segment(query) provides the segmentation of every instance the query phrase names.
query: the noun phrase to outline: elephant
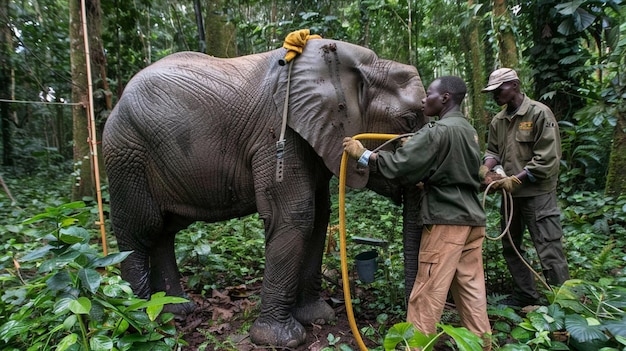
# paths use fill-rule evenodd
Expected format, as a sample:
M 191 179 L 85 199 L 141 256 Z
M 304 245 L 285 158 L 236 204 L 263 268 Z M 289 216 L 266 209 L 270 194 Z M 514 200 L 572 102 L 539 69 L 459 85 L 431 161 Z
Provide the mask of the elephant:
M 111 225 L 120 251 L 133 251 L 121 264 L 121 274 L 138 296 L 146 298 L 158 290 L 174 296 L 186 296 L 181 283 L 174 250 L 176 233 L 196 221 L 216 222 L 258 213 L 265 230 L 265 266 L 262 283 L 260 313 L 249 331 L 252 343 L 293 348 L 306 340 L 306 324 L 330 321 L 336 318 L 333 310 L 321 297 L 321 266 L 331 205 L 329 183 L 333 176 L 338 176 L 343 152 L 342 139 L 362 132 L 403 133 L 414 131 L 424 123 L 422 100 L 426 95 L 416 67 L 380 58 L 371 50 L 351 43 L 328 39 L 308 40 L 301 54 L 284 66 L 285 48 L 233 58 L 217 58 L 194 52 L 182 52 L 169 55 L 143 69 L 130 80 L 105 124 L 102 140 L 103 153 L 109 188 Z M 402 187 L 383 178 L 349 160 L 347 186 L 354 188 L 369 187 L 400 202 Z M 191 303 L 169 306 L 170 311 L 184 315 L 195 307 Z

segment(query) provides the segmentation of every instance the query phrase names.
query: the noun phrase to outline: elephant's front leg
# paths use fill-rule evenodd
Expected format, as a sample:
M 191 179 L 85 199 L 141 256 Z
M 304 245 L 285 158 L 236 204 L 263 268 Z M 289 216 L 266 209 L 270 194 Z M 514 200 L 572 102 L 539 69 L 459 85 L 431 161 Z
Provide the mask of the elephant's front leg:
M 320 324 L 335 320 L 335 312 L 320 296 L 322 281 L 321 268 L 322 264 L 325 240 L 330 216 L 330 197 L 328 183 L 327 181 L 318 188 L 316 195 L 316 204 L 314 228 L 310 239 L 305 242 L 304 260 L 300 270 L 298 294 L 296 304 L 292 312 L 293 316 L 303 325 Z
M 262 306 L 260 315 L 250 329 L 250 337 L 255 344 L 288 347 L 296 347 L 306 340 L 306 332 L 304 328 L 291 314 L 291 310 L 295 304 L 298 280 L 298 272 L 302 262 L 304 238 L 309 236 L 306 229 L 300 226 L 296 226 L 283 220 L 269 219 L 264 218 L 267 236 L 265 253 L 266 260 L 261 297 Z

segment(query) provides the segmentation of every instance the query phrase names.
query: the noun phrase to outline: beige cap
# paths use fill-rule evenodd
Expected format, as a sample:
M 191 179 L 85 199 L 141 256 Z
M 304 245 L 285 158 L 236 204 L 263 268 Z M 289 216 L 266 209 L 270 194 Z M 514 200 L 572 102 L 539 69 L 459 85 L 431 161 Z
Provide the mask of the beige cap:
M 501 86 L 503 83 L 514 80 L 519 80 L 516 71 L 510 68 L 501 68 L 492 72 L 489 77 L 488 85 L 481 92 L 489 92 L 494 90 Z

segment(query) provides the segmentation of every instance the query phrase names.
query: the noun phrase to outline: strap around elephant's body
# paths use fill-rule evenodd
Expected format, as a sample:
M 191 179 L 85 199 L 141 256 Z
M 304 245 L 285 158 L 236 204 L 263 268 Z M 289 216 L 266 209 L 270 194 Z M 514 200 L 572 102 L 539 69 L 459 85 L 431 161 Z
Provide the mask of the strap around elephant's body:
M 283 112 L 281 130 L 279 139 L 276 144 L 277 152 L 276 182 L 282 182 L 283 178 L 284 159 L 285 140 L 285 136 L 287 123 L 288 113 L 288 107 L 290 91 L 291 73 L 294 60 L 291 60 L 289 63 L 284 105 L 283 106 Z

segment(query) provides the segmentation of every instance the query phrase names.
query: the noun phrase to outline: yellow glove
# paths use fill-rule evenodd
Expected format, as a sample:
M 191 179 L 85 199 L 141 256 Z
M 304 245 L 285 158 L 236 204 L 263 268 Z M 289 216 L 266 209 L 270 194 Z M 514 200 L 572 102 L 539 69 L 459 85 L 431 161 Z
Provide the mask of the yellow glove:
M 481 165 L 479 169 L 479 177 L 481 181 L 485 180 L 486 175 L 489 171 L 491 169 L 485 165 Z
M 358 160 L 361 156 L 366 150 L 363 146 L 361 142 L 350 137 L 346 137 L 343 139 L 343 143 L 344 151 L 352 158 Z
M 507 191 L 508 192 L 513 192 L 514 189 L 522 183 L 518 178 L 518 177 L 514 175 L 504 178 L 503 178 L 494 182 L 493 188 L 496 189 L 503 189 Z

